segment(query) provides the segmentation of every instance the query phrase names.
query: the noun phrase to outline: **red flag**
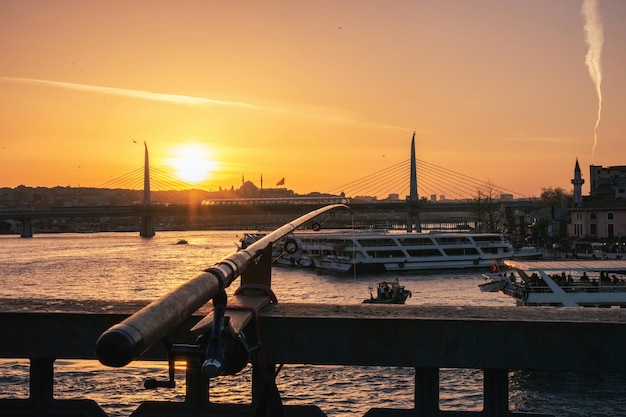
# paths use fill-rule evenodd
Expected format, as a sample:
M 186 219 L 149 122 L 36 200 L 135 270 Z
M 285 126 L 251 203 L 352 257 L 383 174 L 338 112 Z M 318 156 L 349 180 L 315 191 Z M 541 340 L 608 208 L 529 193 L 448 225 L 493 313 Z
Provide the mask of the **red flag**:
M 276 185 L 276 186 L 280 186 L 285 184 L 285 178 L 283 177 Z

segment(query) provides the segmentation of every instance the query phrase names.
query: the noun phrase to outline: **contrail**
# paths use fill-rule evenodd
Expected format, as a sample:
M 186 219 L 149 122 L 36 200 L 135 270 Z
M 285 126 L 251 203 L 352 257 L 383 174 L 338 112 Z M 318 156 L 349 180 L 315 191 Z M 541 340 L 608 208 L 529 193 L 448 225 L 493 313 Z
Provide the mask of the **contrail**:
M 158 93 L 146 91 L 109 87 L 45 80 L 15 77 L 0 77 L 0 80 L 28 84 L 41 85 L 87 92 L 97 93 L 122 96 L 139 99 L 191 105 L 213 105 L 235 107 L 254 109 L 259 107 L 252 104 L 241 102 L 220 100 L 207 98 L 173 94 Z
M 584 0 L 582 6 L 582 12 L 585 22 L 584 27 L 585 39 L 588 49 L 585 60 L 591 78 L 596 88 L 598 99 L 598 105 L 597 118 L 594 130 L 594 142 L 592 150 L 592 164 L 597 143 L 597 129 L 601 120 L 602 100 L 602 93 L 601 89 L 602 77 L 601 60 L 602 48 L 604 41 L 603 25 L 598 8 L 598 0 Z

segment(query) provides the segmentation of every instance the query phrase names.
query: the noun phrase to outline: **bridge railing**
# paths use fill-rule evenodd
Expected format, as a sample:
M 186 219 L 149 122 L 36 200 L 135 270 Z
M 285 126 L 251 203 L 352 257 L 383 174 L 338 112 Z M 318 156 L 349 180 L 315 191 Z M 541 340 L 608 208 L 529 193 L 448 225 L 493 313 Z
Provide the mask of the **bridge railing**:
M 508 399 L 510 371 L 581 372 L 626 373 L 626 358 L 621 347 L 626 344 L 626 312 L 621 309 L 570 308 L 378 306 L 374 305 L 315 305 L 278 303 L 266 306 L 259 313 L 258 322 L 250 322 L 245 334 L 255 334 L 254 327 L 258 325 L 267 368 L 273 369 L 272 364 L 297 365 L 344 365 L 352 367 L 366 366 L 390 377 L 399 366 L 414 369 L 413 408 L 370 409 L 366 416 L 512 416 Z M 0 334 L 4 335 L 0 348 L 0 358 L 24 358 L 30 361 L 30 395 L 28 399 L 0 399 L 0 416 L 78 415 L 103 417 L 105 413 L 96 402 L 84 399 L 74 388 L 73 394 L 77 399 L 56 399 L 54 365 L 56 359 L 95 360 L 95 340 L 108 328 L 129 316 L 127 305 L 115 305 L 112 311 L 110 302 L 80 310 L 69 302 L 65 305 L 51 305 L 8 304 L 5 299 L 0 304 Z M 188 357 L 186 369 L 185 402 L 146 401 L 133 412 L 133 416 L 252 416 L 267 390 L 261 365 L 253 363 L 252 402 L 245 406 L 210 402 L 209 381 L 196 357 Z M 440 411 L 440 371 L 449 368 L 483 370 L 483 411 Z M 166 336 L 171 343 L 192 344 L 196 341 L 188 332 L 203 316 L 195 314 Z M 284 405 L 288 416 L 322 415 L 314 401 L 308 406 Z M 146 351 L 139 359 L 151 361 L 169 361 L 165 342 Z M 290 398 L 299 398 L 298 392 L 278 390 Z M 619 415 L 624 409 L 604 410 L 607 415 Z M 607 387 L 606 396 L 621 390 L 615 387 Z M 116 393 L 116 397 L 129 398 L 131 393 Z M 562 395 L 576 396 L 584 394 L 569 392 Z M 386 390 L 393 394 L 394 386 L 387 386 Z M 154 393 L 146 393 L 145 398 L 154 398 Z M 221 378 L 215 378 L 214 385 L 219 386 Z M 336 383 L 329 374 L 328 384 Z M 563 381 L 563 386 L 573 386 Z

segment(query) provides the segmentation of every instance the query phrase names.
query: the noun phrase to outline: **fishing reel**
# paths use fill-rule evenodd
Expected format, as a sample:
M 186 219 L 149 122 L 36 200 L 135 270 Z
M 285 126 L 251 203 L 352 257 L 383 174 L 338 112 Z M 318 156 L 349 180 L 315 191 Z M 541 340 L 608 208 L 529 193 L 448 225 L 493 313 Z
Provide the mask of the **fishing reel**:
M 209 330 L 198 336 L 195 344 L 171 344 L 168 340 L 163 339 L 168 355 L 168 380 L 162 381 L 151 378 L 144 381 L 145 389 L 170 388 L 175 388 L 175 360 L 183 358 L 197 361 L 198 367 L 207 378 L 212 378 L 236 374 L 245 368 L 249 362 L 253 351 L 247 343 L 245 335 L 242 331 L 235 333 L 230 330 L 229 317 L 224 316 L 226 308 L 226 295 L 224 290 L 214 298 L 213 320 Z
M 226 325 L 221 331 L 220 335 L 216 337 L 212 331 L 211 335 L 204 334 L 198 337 L 198 341 L 201 348 L 204 347 L 205 354 L 201 366 L 202 373 L 210 378 L 214 378 L 218 376 L 235 375 L 247 366 L 250 359 L 251 349 L 247 343 L 245 335 L 242 331 L 235 335 L 228 329 L 228 319 L 227 316 L 224 322 Z

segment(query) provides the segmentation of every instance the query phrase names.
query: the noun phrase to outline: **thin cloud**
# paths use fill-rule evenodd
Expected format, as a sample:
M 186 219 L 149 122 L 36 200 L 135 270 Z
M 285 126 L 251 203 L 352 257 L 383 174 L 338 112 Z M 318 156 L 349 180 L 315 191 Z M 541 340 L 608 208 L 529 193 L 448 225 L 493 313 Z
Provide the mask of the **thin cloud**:
M 25 84 L 40 85 L 86 92 L 121 96 L 139 99 L 189 105 L 208 105 L 234 107 L 253 109 L 260 109 L 255 105 L 243 102 L 222 100 L 174 94 L 158 93 L 147 91 L 98 86 L 64 82 L 35 79 L 14 77 L 0 77 L 1 80 Z
M 503 138 L 504 141 L 517 142 L 532 142 L 553 143 L 571 143 L 566 139 L 562 138 L 546 137 L 518 137 L 514 138 L 511 137 L 507 138 Z
M 337 109 L 330 109 L 331 116 L 328 109 L 320 108 L 306 108 L 298 110 L 294 110 L 297 106 L 293 108 L 283 108 L 267 106 L 261 106 L 244 102 L 223 100 L 183 95 L 161 93 L 139 90 L 127 89 L 56 81 L 16 77 L 6 77 L 0 76 L 1 81 L 24 84 L 45 86 L 99 94 L 113 95 L 145 100 L 155 101 L 195 106 L 218 106 L 267 111 L 277 113 L 281 113 L 291 117 L 305 117 L 339 123 L 365 124 L 383 129 L 408 130 L 404 128 L 360 120 L 357 115 L 347 112 L 343 115 L 332 115 L 342 112 Z

